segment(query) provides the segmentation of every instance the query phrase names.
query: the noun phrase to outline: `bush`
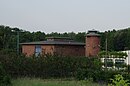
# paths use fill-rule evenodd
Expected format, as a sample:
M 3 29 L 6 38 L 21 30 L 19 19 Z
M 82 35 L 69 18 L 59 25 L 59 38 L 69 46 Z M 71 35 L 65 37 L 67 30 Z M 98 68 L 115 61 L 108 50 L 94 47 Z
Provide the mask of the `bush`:
M 119 75 L 115 75 L 115 78 L 110 80 L 113 81 L 109 84 L 107 85 L 110 86 L 129 86 L 130 84 L 130 83 L 127 82 L 130 80 L 124 80 L 124 77 L 122 75 L 118 74 Z
M 90 72 L 94 72 L 95 75 L 97 71 L 98 70 L 99 70 L 101 66 L 98 64 L 100 63 L 98 59 L 89 58 L 85 57 L 73 57 L 53 56 L 49 56 L 33 57 L 26 57 L 22 55 L 18 57 L 10 55 L 2 55 L 1 53 L 0 58 L 0 60 L 7 71 L 11 76 L 15 78 L 20 77 L 25 77 L 27 76 L 32 77 L 49 78 L 66 78 L 80 76 L 78 72 L 79 72 L 79 69 L 83 70 L 87 68 L 88 73 Z M 92 67 L 92 71 L 91 69 Z
M 86 59 L 84 65 L 77 70 L 77 76 L 76 74 L 77 78 L 77 79 L 81 80 L 86 79 L 90 79 L 91 77 L 94 81 L 98 81 L 101 74 L 102 69 L 101 65 L 102 67 L 102 64 L 100 60 L 101 59 L 95 58 L 87 58 L 87 61 Z
M 11 85 L 11 81 L 9 77 L 6 73 L 2 66 L 2 64 L 0 64 L 0 86 L 7 86 Z
M 72 77 L 77 79 L 80 80 L 88 79 L 92 78 L 94 82 L 95 81 L 98 82 L 107 81 L 111 78 L 113 78 L 113 75 L 117 74 L 119 72 L 117 71 L 108 70 L 110 71 L 104 71 L 102 68 L 102 64 L 100 60 L 101 59 L 96 58 L 80 57 L 72 57 L 54 56 L 46 55 L 48 56 L 30 57 L 26 57 L 23 55 L 18 56 L 11 54 L 13 55 L 4 55 L 0 54 L 0 61 L 3 65 L 8 74 L 13 78 L 25 77 L 29 77 L 46 78 L 68 78 Z

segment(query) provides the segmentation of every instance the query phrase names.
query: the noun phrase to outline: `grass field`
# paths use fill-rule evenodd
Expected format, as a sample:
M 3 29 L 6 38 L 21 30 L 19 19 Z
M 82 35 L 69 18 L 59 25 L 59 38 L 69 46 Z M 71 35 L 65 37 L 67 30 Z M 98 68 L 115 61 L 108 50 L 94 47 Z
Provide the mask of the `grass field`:
M 104 85 L 100 85 L 96 83 L 89 82 L 85 82 L 85 83 L 81 81 L 77 81 L 73 80 L 70 81 L 68 80 L 69 81 L 65 80 L 49 79 L 45 80 L 47 79 L 43 80 L 45 79 L 41 80 L 43 79 L 34 79 L 24 78 L 20 78 L 22 79 L 17 79 L 12 81 L 13 86 L 102 86 Z

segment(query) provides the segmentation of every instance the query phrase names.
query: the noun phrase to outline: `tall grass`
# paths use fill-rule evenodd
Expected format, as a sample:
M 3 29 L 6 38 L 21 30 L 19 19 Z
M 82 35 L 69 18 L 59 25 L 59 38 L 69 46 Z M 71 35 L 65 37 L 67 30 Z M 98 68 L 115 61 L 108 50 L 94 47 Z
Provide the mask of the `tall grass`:
M 83 83 L 82 81 L 70 80 L 71 81 L 67 80 L 53 79 L 42 79 L 32 78 L 34 79 L 26 78 L 18 78 L 20 79 L 16 79 L 12 81 L 13 86 L 102 86 L 96 83 L 94 83 L 87 81 L 89 82 Z

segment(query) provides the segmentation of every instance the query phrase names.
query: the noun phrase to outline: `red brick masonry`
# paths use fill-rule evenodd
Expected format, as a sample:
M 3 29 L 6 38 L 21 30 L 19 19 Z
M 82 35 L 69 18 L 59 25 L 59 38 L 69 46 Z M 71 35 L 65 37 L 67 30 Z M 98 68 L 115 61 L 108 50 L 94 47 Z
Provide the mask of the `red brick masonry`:
M 86 54 L 85 55 L 90 57 L 93 56 L 99 55 L 98 54 L 100 50 L 100 38 L 97 36 L 90 36 L 86 37 L 86 52 L 85 50 Z
M 49 54 L 54 55 L 54 54 L 66 56 L 85 56 L 85 47 L 82 45 L 41 45 L 42 49 L 42 55 Z M 22 53 L 23 53 L 27 56 L 31 56 L 35 54 L 35 45 L 31 45 L 27 44 L 29 45 L 22 45 Z

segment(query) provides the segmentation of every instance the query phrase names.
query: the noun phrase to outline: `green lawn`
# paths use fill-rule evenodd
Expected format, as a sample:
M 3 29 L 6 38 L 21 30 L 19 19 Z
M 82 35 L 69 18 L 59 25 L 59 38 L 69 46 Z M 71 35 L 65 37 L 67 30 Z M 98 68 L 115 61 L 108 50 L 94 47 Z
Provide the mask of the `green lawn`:
M 82 81 L 77 81 L 73 80 L 69 81 L 68 79 L 68 81 L 64 80 L 60 80 L 54 79 L 50 80 L 52 79 L 46 79 L 48 80 L 44 79 L 43 80 L 41 79 L 34 79 L 24 78 L 20 78 L 22 79 L 17 79 L 12 81 L 13 86 L 102 86 L 104 85 L 100 85 L 96 83 L 87 82 L 83 83 Z

